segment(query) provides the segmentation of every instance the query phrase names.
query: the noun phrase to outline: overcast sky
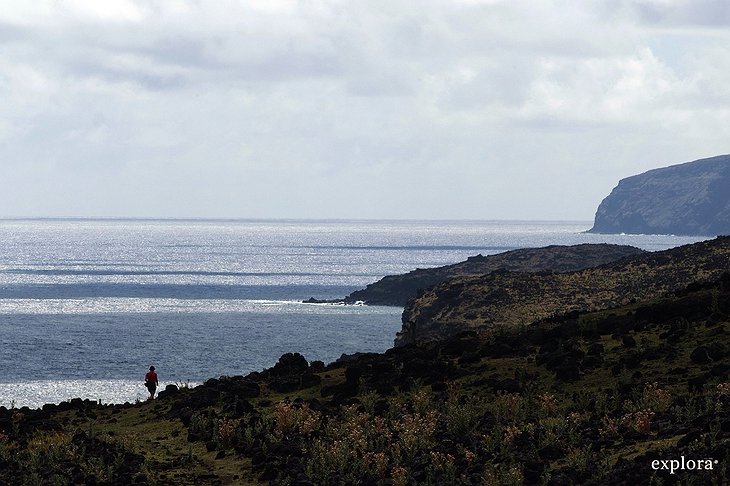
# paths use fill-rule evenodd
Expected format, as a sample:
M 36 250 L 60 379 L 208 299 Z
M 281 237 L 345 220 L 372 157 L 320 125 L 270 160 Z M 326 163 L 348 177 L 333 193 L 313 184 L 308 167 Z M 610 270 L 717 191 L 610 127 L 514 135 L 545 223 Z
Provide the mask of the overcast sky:
M 599 203 L 622 178 L 654 168 L 730 152 L 730 3 L 726 0 L 478 0 L 288 1 L 0 0 L 0 216 L 315 218 L 516 219 L 591 220 Z

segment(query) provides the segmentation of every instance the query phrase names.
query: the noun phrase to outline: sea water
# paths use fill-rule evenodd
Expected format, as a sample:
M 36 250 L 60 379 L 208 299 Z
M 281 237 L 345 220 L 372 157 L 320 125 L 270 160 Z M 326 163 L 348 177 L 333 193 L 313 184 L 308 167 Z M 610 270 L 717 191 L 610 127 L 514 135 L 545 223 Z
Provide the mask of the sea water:
M 307 298 L 338 299 L 386 275 L 458 262 L 477 254 L 488 255 L 517 248 L 606 242 L 632 245 L 654 251 L 694 242 L 702 238 L 637 235 L 586 235 L 590 222 L 422 221 L 28 220 L 0 220 L 0 406 L 34 407 L 78 397 L 115 403 L 145 399 L 143 376 L 151 364 L 156 366 L 163 388 L 167 383 L 194 384 L 219 375 L 238 375 L 272 366 L 284 352 L 300 352 L 309 360 L 333 361 L 344 353 L 381 352 L 390 347 L 400 326 L 401 308 L 301 303 Z

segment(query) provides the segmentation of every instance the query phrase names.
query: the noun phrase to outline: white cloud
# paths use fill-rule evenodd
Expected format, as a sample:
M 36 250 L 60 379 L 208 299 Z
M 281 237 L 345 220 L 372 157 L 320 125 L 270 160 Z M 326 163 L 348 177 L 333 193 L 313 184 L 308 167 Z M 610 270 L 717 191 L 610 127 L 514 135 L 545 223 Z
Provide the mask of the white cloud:
M 539 63 L 540 69 L 532 84 L 528 100 L 520 114 L 527 119 L 550 119 L 570 122 L 596 124 L 619 123 L 628 125 L 661 121 L 655 118 L 662 113 L 671 101 L 671 94 L 677 90 L 678 81 L 670 70 L 647 48 L 640 48 L 634 55 L 611 58 L 599 58 L 579 60 L 546 59 Z
M 721 2 L 603 1 L 285 1 L 130 1 L 78 2 L 7 2 L 0 11 L 0 94 L 5 102 L 0 118 L 0 167 L 10 188 L 0 195 L 0 207 L 5 215 L 277 216 L 342 217 L 591 218 L 596 205 L 618 179 L 653 167 L 728 152 L 730 84 L 730 51 L 721 24 L 727 11 Z
M 698 26 L 719 28 L 730 26 L 730 5 L 724 0 L 630 0 L 624 2 L 633 13 L 638 16 L 639 20 L 648 24 L 666 27 L 689 26 Z
M 113 22 L 138 22 L 143 20 L 147 14 L 146 9 L 142 8 L 142 3 L 126 0 L 105 0 L 101 2 L 94 0 L 67 0 L 64 4 L 72 14 L 76 15 L 82 18 L 87 18 L 92 21 Z

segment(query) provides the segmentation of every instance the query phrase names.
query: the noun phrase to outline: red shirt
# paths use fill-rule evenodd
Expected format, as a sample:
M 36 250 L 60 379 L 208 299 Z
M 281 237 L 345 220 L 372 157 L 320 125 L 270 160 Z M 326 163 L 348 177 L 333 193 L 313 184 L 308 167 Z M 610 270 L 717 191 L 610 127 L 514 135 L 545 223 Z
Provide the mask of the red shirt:
M 155 371 L 149 371 L 145 376 L 145 380 L 156 384 L 158 383 L 158 379 L 157 374 Z

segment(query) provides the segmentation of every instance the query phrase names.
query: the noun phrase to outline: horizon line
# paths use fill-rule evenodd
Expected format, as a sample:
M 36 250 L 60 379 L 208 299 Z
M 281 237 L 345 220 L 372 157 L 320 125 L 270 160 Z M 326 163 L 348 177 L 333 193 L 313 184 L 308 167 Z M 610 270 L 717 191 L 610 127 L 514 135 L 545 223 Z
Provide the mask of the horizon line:
M 532 223 L 593 223 L 593 220 L 583 219 L 548 219 L 492 218 L 485 219 L 469 218 L 356 218 L 336 217 L 332 218 L 324 217 L 320 218 L 314 217 L 187 217 L 143 216 L 0 216 L 0 221 L 128 221 L 171 222 L 264 222 L 268 221 L 275 222 L 339 222 L 509 222 Z

